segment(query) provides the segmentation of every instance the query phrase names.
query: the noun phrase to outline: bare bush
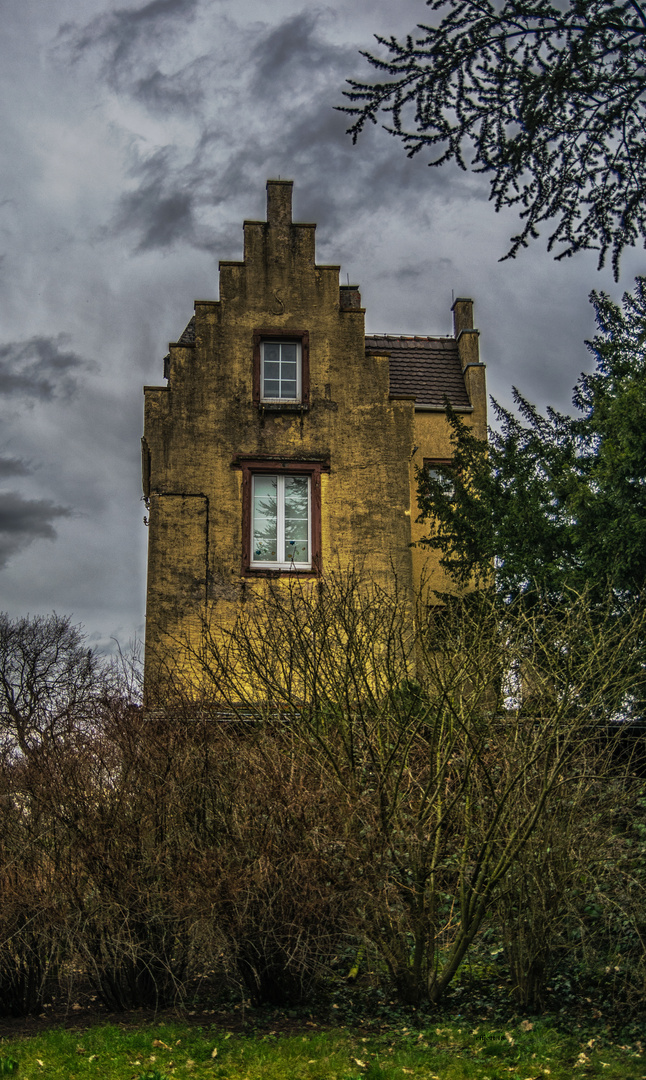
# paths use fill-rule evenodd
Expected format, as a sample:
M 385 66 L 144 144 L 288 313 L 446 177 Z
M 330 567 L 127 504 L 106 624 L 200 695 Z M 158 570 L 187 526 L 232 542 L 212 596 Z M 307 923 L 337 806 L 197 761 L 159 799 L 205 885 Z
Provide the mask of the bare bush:
M 55 615 L 12 620 L 0 612 L 0 745 L 3 751 L 14 750 L 28 756 L 46 741 L 50 741 L 94 719 L 97 707 L 106 697 L 106 669 L 94 652 L 86 647 L 81 628 L 72 624 L 69 618 Z
M 132 700 L 132 685 L 87 656 L 80 638 L 58 623 L 58 639 L 24 632 L 27 646 L 4 658 L 2 755 L 0 765 L 0 1012 L 39 1010 L 59 973 L 77 981 L 81 972 L 112 1010 L 185 1002 L 200 979 L 233 979 L 254 1004 L 302 1001 L 312 994 L 346 947 L 363 941 L 403 1000 L 439 1002 L 487 919 L 501 935 L 519 1000 L 540 1003 L 549 959 L 574 940 L 594 951 L 612 924 L 626 928 L 637 974 L 643 961 L 643 879 L 627 838 L 618 834 L 615 804 L 626 787 L 608 735 L 637 693 L 635 654 L 643 629 L 579 598 L 567 611 L 501 606 L 484 593 L 412 609 L 399 594 L 349 573 L 321 581 L 274 583 L 264 597 L 249 595 L 233 627 L 211 623 L 191 658 L 201 683 L 192 697 L 179 679 L 164 709 L 143 712 Z M 595 933 L 582 907 L 562 902 L 564 893 L 588 905 L 592 889 L 599 912 Z M 27 677 L 29 649 L 34 649 L 32 679 Z
M 324 768 L 327 789 L 346 810 L 343 827 L 321 815 L 326 851 L 342 851 L 349 878 L 362 895 L 347 926 L 374 944 L 404 1001 L 439 1000 L 457 971 L 491 907 L 494 895 L 517 866 L 540 825 L 577 791 L 587 790 L 596 782 L 601 760 L 595 751 L 599 724 L 617 716 L 634 684 L 635 625 L 615 620 L 610 606 L 604 617 L 581 597 L 569 609 L 528 611 L 519 605 L 502 609 L 494 599 L 481 593 L 430 607 L 421 601 L 413 613 L 398 594 L 361 581 L 357 575 L 338 575 L 320 583 L 280 585 L 246 602 L 233 629 L 214 624 L 206 629 L 202 650 L 193 655 L 204 676 L 200 705 L 258 721 L 279 720 L 290 730 L 294 753 L 304 770 Z

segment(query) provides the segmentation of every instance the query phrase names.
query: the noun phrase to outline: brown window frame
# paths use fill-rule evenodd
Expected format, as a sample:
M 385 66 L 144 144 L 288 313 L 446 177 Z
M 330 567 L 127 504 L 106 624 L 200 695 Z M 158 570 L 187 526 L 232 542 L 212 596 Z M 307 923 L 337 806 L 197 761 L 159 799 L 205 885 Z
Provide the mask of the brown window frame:
M 253 330 L 253 399 L 254 405 L 274 411 L 291 411 L 309 408 L 310 390 L 309 331 L 267 327 Z M 265 404 L 262 400 L 260 375 L 261 369 L 261 346 L 264 341 L 292 341 L 300 343 L 301 349 L 301 392 L 300 401 L 296 402 L 291 401 L 283 403 L 273 402 Z
M 430 458 L 424 457 L 423 462 L 423 466 L 425 473 L 430 468 L 437 466 L 446 467 L 452 470 L 456 475 L 457 473 L 454 464 L 453 459 L 449 458 Z
M 322 569 L 321 530 L 321 474 L 330 470 L 329 461 L 320 459 L 313 461 L 294 460 L 286 458 L 236 458 L 231 466 L 242 470 L 242 549 L 241 572 L 245 577 L 320 576 Z M 252 491 L 252 479 L 254 475 L 279 475 L 306 475 L 310 477 L 311 551 L 310 567 L 301 569 L 297 566 L 273 569 L 265 567 L 253 567 L 251 557 Z

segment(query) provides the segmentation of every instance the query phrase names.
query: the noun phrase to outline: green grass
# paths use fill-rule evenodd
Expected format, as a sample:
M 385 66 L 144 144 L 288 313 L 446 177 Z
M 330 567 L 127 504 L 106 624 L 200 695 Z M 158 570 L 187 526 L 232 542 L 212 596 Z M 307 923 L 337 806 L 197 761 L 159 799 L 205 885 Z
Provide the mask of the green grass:
M 603 1077 L 607 1080 L 643 1080 L 646 1076 L 646 1060 L 641 1057 L 641 1044 L 616 1045 L 605 1035 L 585 1041 L 552 1025 L 550 1021 L 536 1021 L 507 1028 L 440 1023 L 423 1029 L 402 1027 L 367 1036 L 345 1029 L 339 1029 L 292 1035 L 269 1032 L 240 1036 L 205 1027 L 163 1023 L 146 1025 L 134 1030 L 113 1025 L 96 1026 L 81 1035 L 58 1027 L 36 1036 L 0 1041 L 0 1062 L 18 1062 L 18 1069 L 5 1071 L 21 1080 L 90 1080 L 204 1080 L 421 1080 L 572 1080 L 577 1077 Z

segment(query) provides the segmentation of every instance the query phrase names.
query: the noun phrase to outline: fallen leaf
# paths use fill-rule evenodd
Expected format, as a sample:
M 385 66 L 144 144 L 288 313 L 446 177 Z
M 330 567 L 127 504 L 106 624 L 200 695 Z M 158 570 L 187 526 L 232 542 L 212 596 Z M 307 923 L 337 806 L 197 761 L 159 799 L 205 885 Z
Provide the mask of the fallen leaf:
M 523 1020 L 519 1025 L 521 1029 L 526 1032 L 533 1030 L 533 1023 L 527 1020 Z
M 362 1068 L 367 1068 L 366 1063 L 357 1058 L 353 1058 L 353 1059 L 358 1066 Z
M 214 1048 L 211 1054 L 211 1058 L 216 1058 L 218 1054 L 218 1052 L 217 1048 L 218 1047 Z
M 163 1048 L 170 1051 L 173 1048 L 159 1039 L 153 1039 L 152 1046 L 156 1048 Z
M 36 1059 L 37 1063 L 40 1067 L 44 1067 L 45 1063 L 41 1060 L 40 1059 Z

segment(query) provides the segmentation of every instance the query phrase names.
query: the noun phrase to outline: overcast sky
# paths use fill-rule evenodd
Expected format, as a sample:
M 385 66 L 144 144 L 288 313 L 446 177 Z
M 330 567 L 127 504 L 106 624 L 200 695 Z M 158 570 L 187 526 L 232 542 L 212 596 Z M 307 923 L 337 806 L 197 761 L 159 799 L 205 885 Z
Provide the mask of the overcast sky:
M 422 153 L 410 162 L 392 137 L 375 127 L 353 148 L 338 111 L 346 76 L 371 76 L 357 50 L 374 46 L 373 33 L 404 35 L 432 15 L 421 0 L 337 0 L 321 5 L 295 0 L 158 0 L 130 5 L 97 0 L 1 0 L 0 357 L 0 607 L 11 614 L 70 613 L 100 648 L 143 635 L 146 541 L 140 486 L 142 383 L 162 383 L 162 357 L 192 315 L 194 298 L 217 298 L 217 260 L 242 257 L 242 220 L 264 218 L 266 178 L 293 178 L 295 219 L 317 222 L 317 260 L 338 263 L 361 288 L 369 332 L 449 334 L 451 294 L 473 296 L 490 392 L 507 404 L 512 383 L 542 407 L 547 403 L 569 410 L 573 383 L 590 364 L 583 340 L 595 331 L 587 293 L 599 287 L 618 297 L 645 268 L 642 250 L 627 253 L 618 287 L 607 272 L 597 274 L 594 254 L 555 264 L 540 242 L 512 262 L 497 262 L 516 227 L 515 215 L 495 215 L 481 180 L 455 171 L 428 169 Z

